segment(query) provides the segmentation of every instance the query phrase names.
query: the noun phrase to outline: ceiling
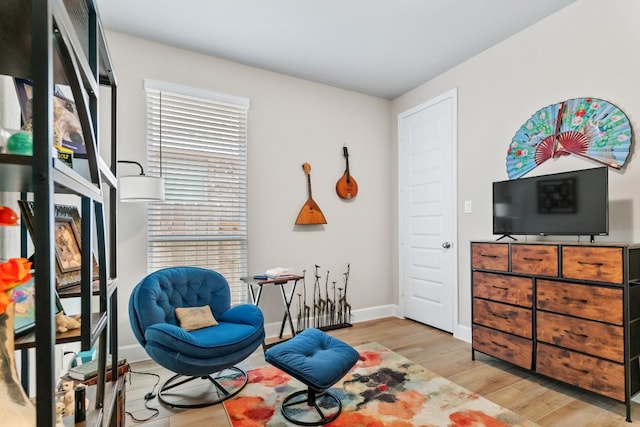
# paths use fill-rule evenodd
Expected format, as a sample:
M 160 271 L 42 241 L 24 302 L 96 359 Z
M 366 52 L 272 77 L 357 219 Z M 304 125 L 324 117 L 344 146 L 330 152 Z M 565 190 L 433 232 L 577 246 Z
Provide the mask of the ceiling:
M 186 0 L 96 0 L 105 29 L 111 30 L 226 59 L 240 63 L 382 98 L 391 99 L 401 95 L 577 0 Z

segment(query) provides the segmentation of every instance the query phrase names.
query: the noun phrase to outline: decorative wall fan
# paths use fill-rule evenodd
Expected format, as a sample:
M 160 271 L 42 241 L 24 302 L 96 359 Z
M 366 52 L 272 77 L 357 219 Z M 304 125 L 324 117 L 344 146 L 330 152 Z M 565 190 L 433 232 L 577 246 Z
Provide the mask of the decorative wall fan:
M 513 138 L 508 150 L 506 164 L 509 179 L 519 178 L 548 159 L 573 154 L 591 159 L 618 170 L 624 165 L 630 149 L 632 133 L 630 122 L 625 114 L 616 106 L 606 101 L 595 98 L 576 98 L 547 106 L 536 112 L 527 122 L 522 125 Z

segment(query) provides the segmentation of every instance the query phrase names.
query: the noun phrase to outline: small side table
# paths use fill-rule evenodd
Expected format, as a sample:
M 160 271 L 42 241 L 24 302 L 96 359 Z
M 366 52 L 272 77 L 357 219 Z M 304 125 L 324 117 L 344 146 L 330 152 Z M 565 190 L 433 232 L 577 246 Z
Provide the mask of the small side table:
M 303 279 L 303 276 L 295 275 L 288 275 L 286 276 L 281 276 L 276 278 L 256 279 L 253 277 L 242 277 L 241 280 L 247 284 L 252 304 L 258 307 L 264 284 L 265 285 L 275 285 L 280 287 L 283 302 L 285 310 L 279 334 L 279 338 L 282 339 L 285 326 L 288 321 L 292 336 L 296 335 L 294 326 L 290 311 L 290 307 L 297 284 L 299 280 Z M 287 293 L 285 285 L 291 281 L 292 285 L 290 291 Z

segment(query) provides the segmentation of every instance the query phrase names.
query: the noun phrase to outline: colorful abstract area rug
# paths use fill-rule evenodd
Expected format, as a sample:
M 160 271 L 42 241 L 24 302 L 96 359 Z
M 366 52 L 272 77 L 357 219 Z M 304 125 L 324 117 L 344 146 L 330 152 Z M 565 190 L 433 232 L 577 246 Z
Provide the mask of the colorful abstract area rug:
M 325 426 L 333 427 L 531 427 L 537 425 L 494 403 L 416 364 L 396 353 L 375 343 L 355 347 L 360 354 L 360 359 L 348 374 L 330 389 L 342 401 L 342 412 L 336 420 Z M 236 397 L 223 403 L 232 427 L 283 427 L 293 425 L 282 416 L 279 405 L 286 396 L 295 391 L 306 389 L 303 384 L 273 366 L 266 366 L 248 371 L 249 382 L 243 391 Z

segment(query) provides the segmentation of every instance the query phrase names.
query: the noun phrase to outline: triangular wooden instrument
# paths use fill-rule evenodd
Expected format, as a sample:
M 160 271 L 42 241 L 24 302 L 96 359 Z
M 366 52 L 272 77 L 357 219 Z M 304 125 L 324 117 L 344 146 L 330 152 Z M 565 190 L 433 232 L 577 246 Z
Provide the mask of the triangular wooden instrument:
M 295 223 L 296 225 L 319 224 L 326 224 L 327 222 L 322 212 L 316 202 L 312 199 L 311 182 L 310 173 L 311 169 L 310 164 L 305 162 L 302 166 L 307 176 L 308 198 L 299 213 Z
M 358 190 L 358 186 L 356 180 L 350 175 L 349 166 L 349 156 L 347 146 L 343 146 L 343 153 L 346 160 L 346 169 L 342 177 L 337 181 L 336 186 L 336 191 L 339 197 L 343 199 L 350 199 L 354 198 L 357 194 Z

